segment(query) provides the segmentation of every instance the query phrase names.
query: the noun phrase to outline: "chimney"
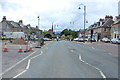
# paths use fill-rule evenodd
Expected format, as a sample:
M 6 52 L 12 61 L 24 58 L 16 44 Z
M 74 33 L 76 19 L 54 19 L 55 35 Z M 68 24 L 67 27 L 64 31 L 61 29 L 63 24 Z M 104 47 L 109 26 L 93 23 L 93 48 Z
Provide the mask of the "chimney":
M 105 17 L 105 21 L 107 21 L 109 19 L 113 19 L 113 16 L 106 15 Z
M 6 21 L 6 16 L 3 16 L 3 21 Z
M 19 20 L 19 23 L 23 24 L 23 21 L 21 20 Z
M 104 19 L 100 18 L 99 21 L 104 21 Z
M 35 27 L 38 29 L 38 26 Z

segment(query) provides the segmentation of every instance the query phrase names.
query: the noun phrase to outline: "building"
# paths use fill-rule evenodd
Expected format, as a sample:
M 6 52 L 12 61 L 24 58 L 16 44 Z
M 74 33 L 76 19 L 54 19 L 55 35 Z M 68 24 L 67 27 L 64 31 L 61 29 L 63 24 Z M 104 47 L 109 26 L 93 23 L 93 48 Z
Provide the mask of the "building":
M 88 34 L 85 34 L 89 37 L 91 37 L 97 40 L 97 41 L 102 39 L 102 38 L 106 37 L 110 39 L 111 37 L 110 31 L 111 29 L 111 25 L 112 25 L 114 21 L 113 22 L 113 17 L 111 16 L 107 16 L 109 15 L 105 16 L 105 19 L 100 19 L 98 20 L 100 21 L 96 22 L 90 26 L 89 27 L 86 32 Z
M 37 35 L 37 38 L 39 33 L 41 34 L 42 31 L 37 27 L 31 27 L 31 25 L 30 24 L 26 25 L 23 24 L 23 20 L 19 20 L 19 22 L 11 21 L 7 20 L 5 15 L 4 17 L 3 15 L 3 18 L 1 22 L 0 23 L 1 26 L 0 27 L 3 33 L 4 32 L 24 32 L 26 34 L 30 34 L 30 36 L 33 32 L 37 34 L 34 35 Z
M 54 32 L 54 27 L 52 22 L 52 28 L 47 31 L 44 35 L 45 38 L 55 38 L 56 36 Z
M 112 25 L 111 30 L 111 39 L 116 38 L 120 38 L 120 15 L 118 17 L 117 15 L 115 21 Z

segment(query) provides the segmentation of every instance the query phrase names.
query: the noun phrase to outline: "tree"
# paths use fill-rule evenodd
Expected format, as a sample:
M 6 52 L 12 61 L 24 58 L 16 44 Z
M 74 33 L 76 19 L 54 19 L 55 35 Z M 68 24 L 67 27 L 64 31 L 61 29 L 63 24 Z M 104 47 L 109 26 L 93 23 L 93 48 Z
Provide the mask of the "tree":
M 79 37 L 78 36 L 79 31 L 74 31 L 70 29 L 65 29 L 61 32 L 60 36 L 61 35 L 65 34 L 63 35 L 68 36 L 72 35 L 72 39 L 73 38 Z

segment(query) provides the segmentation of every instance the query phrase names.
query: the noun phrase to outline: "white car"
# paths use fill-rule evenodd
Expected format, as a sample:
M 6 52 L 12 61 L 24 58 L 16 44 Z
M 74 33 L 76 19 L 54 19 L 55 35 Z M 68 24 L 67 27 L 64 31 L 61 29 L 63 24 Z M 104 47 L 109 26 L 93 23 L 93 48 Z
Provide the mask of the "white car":
M 79 39 L 80 38 L 75 38 L 74 41 L 78 41 Z
M 43 38 L 44 41 L 51 41 L 51 39 L 49 38 Z
M 120 44 L 120 39 L 116 38 L 113 38 L 111 41 L 111 42 L 116 44 L 116 43 Z
M 104 38 L 100 41 L 105 42 L 110 42 L 111 40 L 105 37 L 106 38 Z

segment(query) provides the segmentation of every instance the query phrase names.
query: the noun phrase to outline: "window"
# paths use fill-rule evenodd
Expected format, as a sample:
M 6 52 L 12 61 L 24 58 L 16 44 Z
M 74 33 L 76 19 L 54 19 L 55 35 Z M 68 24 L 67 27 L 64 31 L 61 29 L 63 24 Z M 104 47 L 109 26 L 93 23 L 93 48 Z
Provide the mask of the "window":
M 105 33 L 106 32 L 106 28 L 104 28 Z

